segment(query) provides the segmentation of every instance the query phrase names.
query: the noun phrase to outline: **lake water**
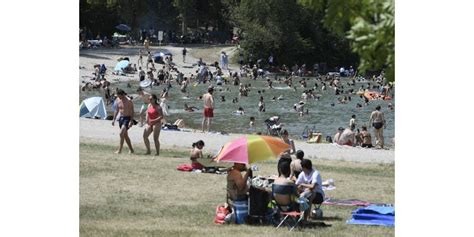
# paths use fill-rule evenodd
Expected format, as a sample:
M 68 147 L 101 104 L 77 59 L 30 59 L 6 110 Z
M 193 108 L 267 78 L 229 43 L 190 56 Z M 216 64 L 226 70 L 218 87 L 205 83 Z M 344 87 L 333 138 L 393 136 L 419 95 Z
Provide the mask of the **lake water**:
M 358 128 L 362 125 L 368 125 L 369 116 L 378 104 L 382 107 L 381 111 L 384 112 L 387 125 L 384 131 L 385 143 L 390 145 L 394 136 L 394 110 L 387 109 L 390 102 L 395 106 L 395 100 L 384 101 L 380 100 L 370 101 L 366 107 L 363 99 L 356 95 L 335 95 L 334 89 L 321 90 L 321 82 L 318 82 L 319 87 L 316 93 L 322 96 L 319 100 L 310 99 L 306 101 L 305 107 L 310 113 L 300 117 L 293 108 L 294 104 L 300 102 L 303 91 L 312 88 L 317 80 L 312 78 L 307 82 L 308 88 L 301 88 L 298 83 L 299 79 L 293 81 L 293 85 L 297 87 L 297 91 L 277 82 L 273 82 L 274 89 L 268 89 L 266 81 L 262 79 L 254 80 L 243 78 L 241 84 L 251 84 L 251 89 L 247 97 L 239 97 L 239 87 L 231 85 L 215 86 L 214 98 L 215 104 L 214 117 L 211 127 L 211 131 L 223 131 L 233 133 L 249 133 L 249 120 L 251 116 L 255 117 L 257 130 L 265 134 L 267 131 L 264 120 L 272 116 L 279 116 L 281 122 L 293 138 L 299 138 L 307 127 L 323 133 L 323 138 L 334 135 L 338 127 L 348 127 L 351 115 L 355 114 Z M 179 87 L 174 84 L 169 93 L 169 110 L 171 114 L 167 119 L 171 124 L 178 118 L 183 118 L 187 126 L 196 129 L 201 129 L 203 101 L 197 99 L 197 97 L 207 92 L 208 84 L 188 85 L 188 91 L 190 95 L 187 99 L 184 94 L 180 92 Z M 112 88 L 119 87 L 126 91 L 129 95 L 137 96 L 138 81 L 133 81 L 130 88 L 126 88 L 126 83 L 112 84 Z M 357 82 L 355 86 L 350 87 L 346 85 L 348 80 L 343 78 L 341 81 L 345 90 L 352 88 L 356 91 L 362 85 L 367 88 L 367 82 Z M 261 94 L 264 98 L 266 112 L 258 113 L 258 103 L 260 96 L 257 91 L 265 90 Z M 190 106 L 195 106 L 200 109 L 195 112 L 187 112 L 183 110 L 185 101 Z M 81 101 L 85 98 L 100 94 L 100 92 L 81 92 Z M 337 98 L 344 96 L 351 96 L 351 100 L 344 104 L 338 103 Z M 153 87 L 150 91 L 159 95 L 163 89 L 163 85 L 157 87 Z M 236 115 L 232 113 L 242 106 L 245 111 L 245 115 Z M 135 100 L 135 113 L 139 112 L 141 105 L 140 100 Z M 283 100 L 271 101 L 272 97 L 283 96 Z M 112 114 L 112 106 L 107 106 L 108 113 Z M 232 103 L 232 99 L 238 97 L 238 103 Z M 356 103 L 362 104 L 363 108 L 356 108 Z M 221 96 L 225 97 L 225 102 L 221 102 Z M 373 144 L 375 142 L 373 134 Z

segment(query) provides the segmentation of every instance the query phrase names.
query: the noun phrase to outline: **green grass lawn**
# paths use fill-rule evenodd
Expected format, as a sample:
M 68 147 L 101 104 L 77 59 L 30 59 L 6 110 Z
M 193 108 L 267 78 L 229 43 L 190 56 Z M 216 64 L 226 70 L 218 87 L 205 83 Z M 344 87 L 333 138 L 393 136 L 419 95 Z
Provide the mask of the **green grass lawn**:
M 160 157 L 142 155 L 145 151 L 138 148 L 135 154 L 114 154 L 115 146 L 87 143 L 80 143 L 80 236 L 273 236 L 288 236 L 288 228 L 276 229 L 272 226 L 228 225 L 217 225 L 213 223 L 216 205 L 225 202 L 226 175 L 185 172 L 176 171 L 177 165 L 189 162 L 189 150 L 163 150 Z M 341 199 L 352 198 L 375 202 L 394 203 L 394 165 L 370 164 L 341 161 L 313 160 L 313 163 L 321 173 L 323 180 L 331 178 L 335 180 L 336 190 L 326 191 L 326 196 Z M 348 225 L 344 222 L 350 217 L 353 207 L 323 206 L 324 222 L 332 226 L 307 229 L 290 234 L 297 236 L 394 236 L 394 228 Z M 259 170 L 253 174 L 263 176 L 276 174 L 276 160 L 258 164 Z

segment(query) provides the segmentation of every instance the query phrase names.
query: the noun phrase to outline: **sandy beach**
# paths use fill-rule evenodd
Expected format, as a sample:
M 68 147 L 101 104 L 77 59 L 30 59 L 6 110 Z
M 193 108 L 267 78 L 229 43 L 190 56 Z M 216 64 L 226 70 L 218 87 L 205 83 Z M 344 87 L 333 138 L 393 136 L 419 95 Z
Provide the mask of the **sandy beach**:
M 394 150 L 386 150 L 368 149 L 357 147 L 353 147 L 330 144 L 309 144 L 303 141 L 295 141 L 295 147 L 304 151 L 306 157 L 317 159 L 341 160 L 362 162 L 381 163 L 394 163 Z M 160 137 L 161 148 L 167 148 L 190 149 L 192 143 L 202 139 L 205 143 L 204 153 L 217 153 L 222 146 L 226 143 L 243 135 L 241 134 L 234 134 L 224 135 L 212 133 L 203 133 L 199 131 L 187 132 L 162 130 Z M 119 138 L 119 131 L 118 124 L 112 126 L 110 120 L 104 120 L 80 118 L 80 142 L 93 142 L 116 145 L 118 146 Z M 143 133 L 143 128 L 134 125 L 129 131 L 129 135 L 134 146 L 144 147 L 142 135 Z M 124 145 L 124 152 L 128 152 L 128 148 Z
M 124 76 L 118 75 L 111 75 L 114 68 L 117 63 L 119 58 L 124 57 L 128 57 L 131 64 L 137 64 L 138 69 L 138 54 L 140 49 L 143 49 L 144 56 L 143 57 L 144 64 L 146 64 L 146 53 L 142 46 L 123 46 L 119 49 L 103 49 L 81 50 L 79 55 L 80 57 L 80 66 L 85 68 L 80 68 L 79 85 L 84 84 L 83 81 L 89 82 L 93 75 L 94 69 L 94 65 L 99 64 L 104 64 L 107 68 L 107 79 L 112 82 L 124 82 L 132 80 L 138 80 L 138 74 Z M 193 64 L 197 63 L 198 58 L 193 57 L 193 48 L 187 48 L 188 52 L 186 56 L 186 62 L 183 63 L 182 52 L 183 47 L 165 46 L 158 47 L 154 46 L 149 48 L 152 54 L 158 49 L 165 49 L 169 51 L 173 54 L 173 61 L 179 69 L 182 72 L 187 75 L 196 74 L 197 67 L 193 67 Z M 209 63 L 216 61 L 218 59 L 220 50 L 213 53 L 213 54 L 203 57 L 204 62 Z M 235 47 L 232 46 L 221 49 L 231 56 L 235 51 Z M 237 70 L 239 66 L 230 63 L 228 67 L 232 70 Z M 163 66 L 162 64 L 154 64 L 158 68 Z M 144 68 L 146 70 L 145 65 Z

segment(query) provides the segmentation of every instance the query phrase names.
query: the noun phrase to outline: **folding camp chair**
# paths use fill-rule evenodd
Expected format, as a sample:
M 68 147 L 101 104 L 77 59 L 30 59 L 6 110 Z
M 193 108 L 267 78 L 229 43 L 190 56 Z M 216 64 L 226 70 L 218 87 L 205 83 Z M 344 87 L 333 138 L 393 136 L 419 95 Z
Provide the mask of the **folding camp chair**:
M 272 196 L 277 208 L 277 212 L 280 217 L 281 221 L 276 228 L 278 228 L 284 224 L 292 231 L 296 227 L 301 228 L 300 224 L 304 217 L 304 211 L 300 211 L 298 204 L 294 201 L 292 199 L 296 193 L 296 186 L 292 186 L 284 185 L 273 184 L 272 189 Z

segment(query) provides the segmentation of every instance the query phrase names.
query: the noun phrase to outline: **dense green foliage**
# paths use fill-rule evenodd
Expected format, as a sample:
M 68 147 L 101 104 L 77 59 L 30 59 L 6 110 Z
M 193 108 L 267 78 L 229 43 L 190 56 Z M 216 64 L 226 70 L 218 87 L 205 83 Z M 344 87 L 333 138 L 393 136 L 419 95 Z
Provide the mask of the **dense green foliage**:
M 324 28 L 321 22 L 321 15 L 303 7 L 294 1 L 268 0 L 242 0 L 239 6 L 234 13 L 238 26 L 243 31 L 243 35 L 241 45 L 249 54 L 253 54 L 254 59 L 262 58 L 266 61 L 271 53 L 275 58 L 276 64 L 286 64 L 291 66 L 295 63 L 301 64 L 305 62 L 309 68 L 313 63 L 326 62 L 330 66 L 344 65 L 345 66 L 357 64 L 357 58 L 351 52 L 347 39 L 336 35 Z
M 394 16 L 395 8 L 393 0 L 299 0 L 300 3 L 318 12 L 324 13 L 324 25 L 333 32 L 346 36 L 351 42 L 351 48 L 360 56 L 360 63 L 359 70 L 363 72 L 367 70 L 380 70 L 384 69 L 389 80 L 393 81 L 395 77 L 395 23 Z

